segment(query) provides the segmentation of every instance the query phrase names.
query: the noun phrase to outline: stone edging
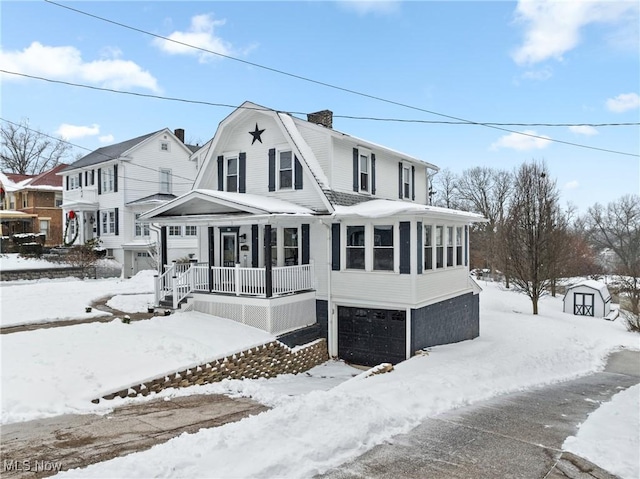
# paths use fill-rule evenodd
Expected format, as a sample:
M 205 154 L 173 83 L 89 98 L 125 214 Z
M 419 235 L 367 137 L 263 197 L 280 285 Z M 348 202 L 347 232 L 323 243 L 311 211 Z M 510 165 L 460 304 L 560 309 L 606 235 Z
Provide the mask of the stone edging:
M 275 341 L 222 358 L 180 371 L 175 372 L 105 395 L 100 398 L 91 400 L 96 404 L 103 400 L 109 400 L 119 397 L 123 398 L 128 397 L 145 396 L 169 388 L 185 387 L 218 382 L 224 379 L 247 379 L 270 378 L 282 374 L 297 374 L 308 370 L 328 360 L 327 343 L 325 339 L 320 339 L 302 347 L 293 350 L 279 341 Z

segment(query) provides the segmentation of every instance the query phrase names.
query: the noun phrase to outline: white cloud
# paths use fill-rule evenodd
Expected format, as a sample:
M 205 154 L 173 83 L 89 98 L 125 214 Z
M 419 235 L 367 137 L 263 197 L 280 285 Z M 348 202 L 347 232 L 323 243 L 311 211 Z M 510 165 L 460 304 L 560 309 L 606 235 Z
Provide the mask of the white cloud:
M 400 3 L 400 0 L 342 0 L 338 2 L 345 9 L 353 11 L 360 15 L 365 15 L 370 13 L 375 14 L 389 14 L 398 11 Z
M 98 139 L 100 143 L 111 143 L 114 141 L 114 137 L 112 134 L 108 134 L 108 135 L 99 136 Z
M 568 182 L 564 185 L 564 189 L 569 190 L 577 189 L 579 187 L 579 183 L 578 180 L 573 180 Z
M 615 24 L 617 28 L 638 22 L 639 4 L 633 1 L 620 1 L 614 2 L 607 0 L 580 1 L 576 0 L 567 1 L 551 0 L 520 0 L 515 12 L 516 22 L 525 26 L 524 40 L 522 45 L 513 53 L 512 58 L 519 64 L 534 64 L 551 58 L 562 60 L 563 54 L 575 48 L 580 42 L 582 28 L 593 23 L 604 23 Z M 621 40 L 617 38 L 616 42 L 621 44 Z M 626 30 L 633 32 L 634 28 Z
M 538 70 L 530 70 L 523 73 L 522 76 L 525 79 L 537 81 L 545 81 L 552 77 L 553 73 L 552 69 L 550 67 L 546 67 Z
M 193 48 L 186 45 L 190 45 L 224 55 L 231 55 L 233 52 L 233 46 L 215 34 L 215 29 L 225 24 L 227 20 L 214 20 L 211 14 L 202 14 L 192 17 L 190 27 L 185 32 L 175 31 L 166 37 L 175 41 L 169 41 L 157 38 L 153 42 L 158 48 L 169 54 L 174 54 L 193 55 L 198 57 L 200 64 L 220 57 L 216 55 Z
M 582 135 L 590 136 L 597 135 L 599 132 L 594 127 L 585 125 L 580 125 L 576 126 L 570 126 L 569 129 L 571 132 Z
M 52 79 L 61 80 L 84 82 L 109 88 L 126 88 L 137 87 L 159 92 L 157 81 L 150 73 L 133 62 L 114 58 L 97 60 L 89 62 L 83 61 L 79 50 L 72 46 L 50 47 L 34 41 L 30 46 L 21 51 L 0 51 L 0 65 L 4 70 L 36 76 L 40 76 Z M 4 75 L 3 80 L 18 79 L 13 75 Z
M 613 112 L 619 113 L 634 109 L 640 108 L 640 96 L 636 93 L 629 93 L 625 94 L 621 94 L 615 97 L 606 100 L 606 105 L 607 109 Z
M 95 124 L 88 126 L 78 126 L 64 123 L 57 129 L 56 133 L 65 139 L 69 140 L 81 138 L 89 136 L 94 136 L 99 134 L 99 125 Z
M 490 150 L 496 150 L 502 148 L 508 148 L 523 151 L 546 148 L 550 143 L 550 137 L 543 135 L 538 135 L 534 130 L 526 130 L 520 133 L 513 132 L 500 138 L 490 146 Z

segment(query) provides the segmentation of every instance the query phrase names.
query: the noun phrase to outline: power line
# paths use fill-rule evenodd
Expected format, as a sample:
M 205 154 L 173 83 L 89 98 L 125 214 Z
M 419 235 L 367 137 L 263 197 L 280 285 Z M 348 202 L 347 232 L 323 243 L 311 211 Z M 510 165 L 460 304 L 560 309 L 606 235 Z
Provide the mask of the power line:
M 486 126 L 509 132 L 531 137 L 588 149 L 629 156 L 639 157 L 640 155 L 631 153 L 595 147 L 546 137 L 507 129 L 500 126 L 536 126 L 559 127 L 582 126 L 600 127 L 615 126 L 639 126 L 640 123 L 520 123 L 474 122 L 464 120 L 464 121 L 427 120 L 366 117 L 333 114 L 334 118 L 395 122 L 434 124 L 441 124 Z M 236 106 L 228 104 L 186 99 L 175 97 L 168 97 L 157 95 L 111 89 L 59 80 L 55 80 L 42 77 L 9 71 L 0 69 L 1 73 L 10 74 L 47 82 L 82 88 L 119 94 L 164 100 L 218 107 L 237 109 L 241 108 L 260 111 L 269 110 L 278 112 L 279 111 L 264 107 L 259 108 Z M 293 115 L 305 115 L 305 112 L 281 112 Z
M 469 124 L 477 125 L 498 130 L 539 139 L 565 144 L 573 146 L 629 156 L 639 157 L 640 155 L 599 148 L 545 137 L 528 133 L 508 129 L 497 125 L 471 121 L 463 118 L 441 113 L 373 95 L 295 74 L 242 59 L 210 50 L 173 39 L 122 23 L 48 0 L 44 1 L 58 7 L 108 23 L 146 35 L 201 51 L 275 73 L 322 86 L 382 102 L 458 121 Z

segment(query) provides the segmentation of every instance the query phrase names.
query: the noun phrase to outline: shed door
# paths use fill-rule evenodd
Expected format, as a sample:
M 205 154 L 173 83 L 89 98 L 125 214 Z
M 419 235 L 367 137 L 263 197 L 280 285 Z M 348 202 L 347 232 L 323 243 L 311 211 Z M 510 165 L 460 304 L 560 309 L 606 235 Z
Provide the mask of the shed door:
M 594 316 L 594 294 L 582 293 L 574 293 L 574 315 Z
M 384 362 L 395 364 L 406 359 L 406 311 L 400 310 L 370 309 L 338 306 L 338 354 L 341 359 L 356 364 L 368 366 L 374 366 Z

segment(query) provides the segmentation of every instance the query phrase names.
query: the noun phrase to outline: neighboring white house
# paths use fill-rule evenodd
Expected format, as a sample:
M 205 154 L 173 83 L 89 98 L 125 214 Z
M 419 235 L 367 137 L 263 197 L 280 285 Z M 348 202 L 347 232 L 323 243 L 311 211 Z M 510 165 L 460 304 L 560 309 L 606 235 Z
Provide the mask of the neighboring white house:
M 436 166 L 386 147 L 333 130 L 331 112 L 327 110 L 309 115 L 307 121 L 247 102 L 221 122 L 213 139 L 200 151 L 207 152 L 192 191 L 145 213 L 142 218 L 165 227 L 186 222 L 198 228 L 200 263 L 184 271 L 171 270 L 157 279 L 157 301 L 171 299 L 174 306 L 186 297 L 193 309 L 239 321 L 273 332 L 290 346 L 323 336 L 328 338 L 329 353 L 359 364 L 397 363 L 425 347 L 475 338 L 479 333 L 479 289 L 469 276 L 468 257 L 469 224 L 484 220 L 477 214 L 428 206 L 427 171 L 438 171 Z
M 605 284 L 594 280 L 585 280 L 568 288 L 564 297 L 564 307 L 563 312 L 571 314 L 585 316 L 591 316 L 599 318 L 603 318 L 608 316 L 611 310 L 611 296 Z
M 157 268 L 157 259 L 162 255 L 163 263 L 195 254 L 197 245 L 196 228 L 174 223 L 168 230 L 153 230 L 149 225 L 138 220 L 139 215 L 148 210 L 191 190 L 197 171 L 197 163 L 191 155 L 199 148 L 184 144 L 184 130 L 179 129 L 172 132 L 167 128 L 119 143 L 97 149 L 70 165 L 59 174 L 63 176 L 63 204 L 66 234 L 64 241 L 68 244 L 82 244 L 95 237 L 99 237 L 108 257 L 112 257 L 123 265 L 123 276 L 128 277 L 134 275 L 140 270 Z M 161 233 L 167 235 L 162 248 L 158 248 Z

